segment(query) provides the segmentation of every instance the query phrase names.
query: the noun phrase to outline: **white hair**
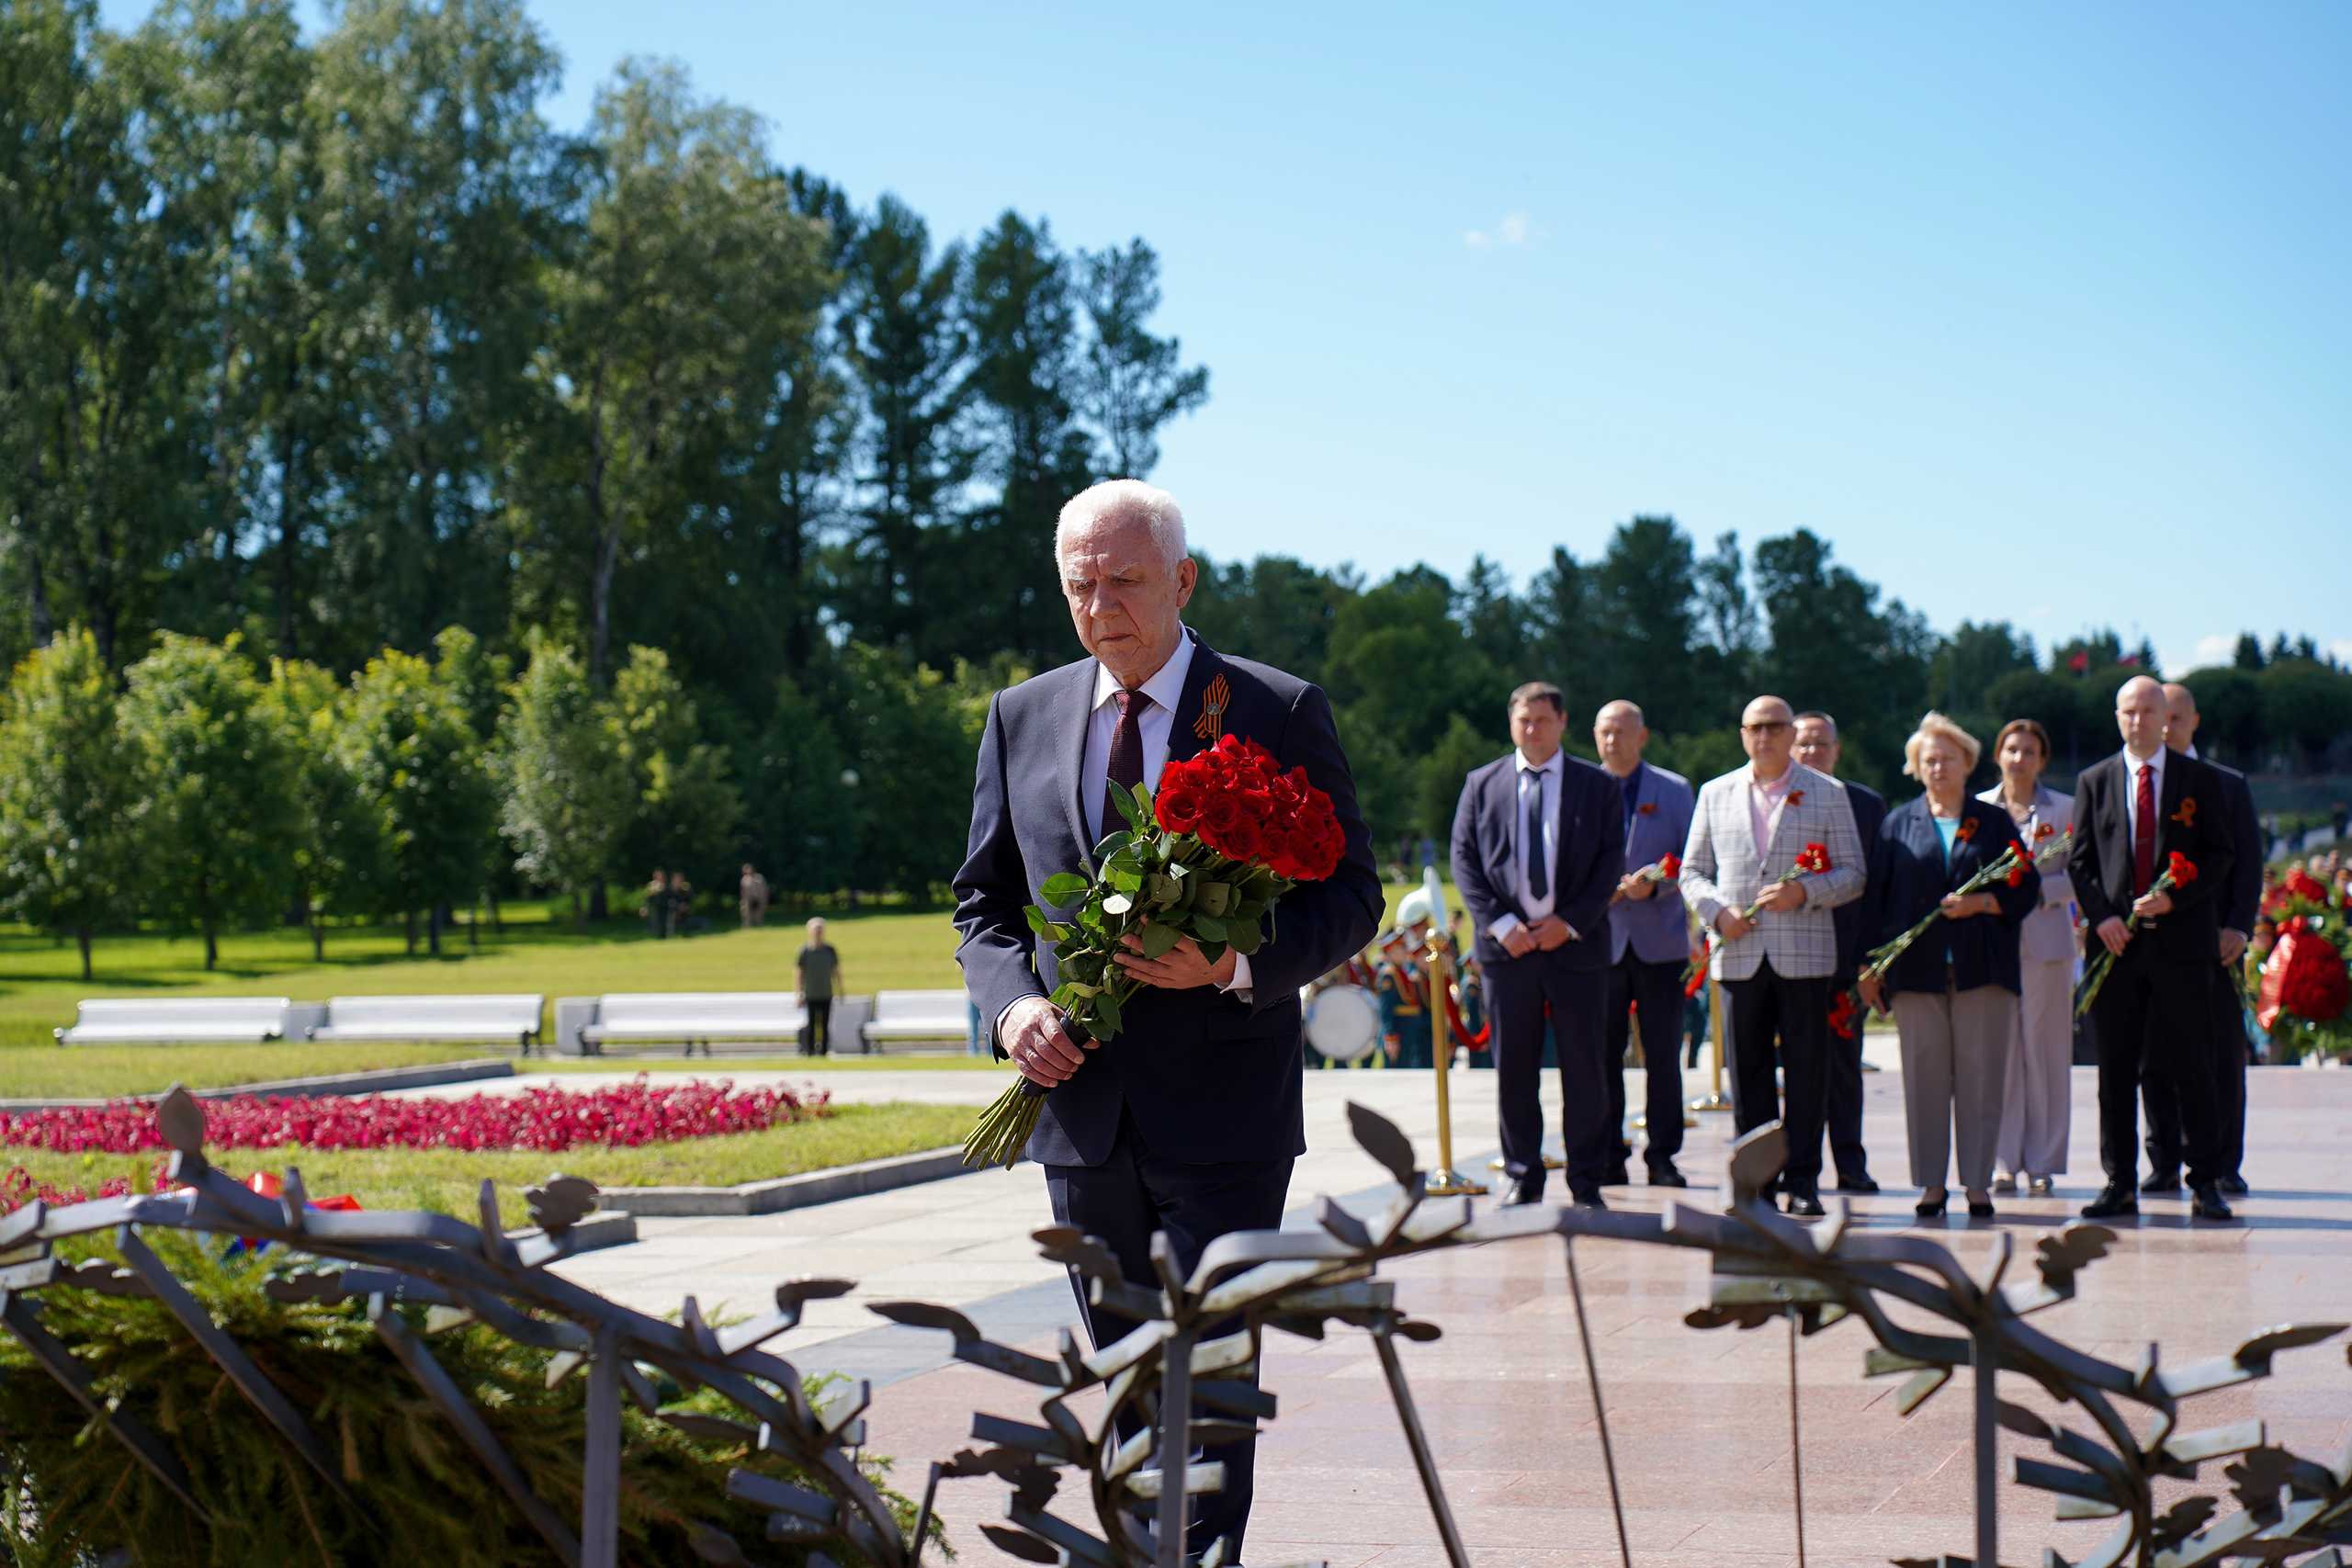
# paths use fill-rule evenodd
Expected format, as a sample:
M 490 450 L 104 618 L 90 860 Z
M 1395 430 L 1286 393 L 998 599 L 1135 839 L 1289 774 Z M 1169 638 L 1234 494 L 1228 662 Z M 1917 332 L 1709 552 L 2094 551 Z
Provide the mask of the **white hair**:
M 1144 523 L 1167 564 L 1172 568 L 1185 558 L 1188 549 L 1182 509 L 1173 494 L 1134 479 L 1118 479 L 1096 484 L 1071 499 L 1058 514 L 1055 538 L 1056 559 L 1060 560 L 1070 532 L 1090 523 L 1114 518 L 1127 518 Z

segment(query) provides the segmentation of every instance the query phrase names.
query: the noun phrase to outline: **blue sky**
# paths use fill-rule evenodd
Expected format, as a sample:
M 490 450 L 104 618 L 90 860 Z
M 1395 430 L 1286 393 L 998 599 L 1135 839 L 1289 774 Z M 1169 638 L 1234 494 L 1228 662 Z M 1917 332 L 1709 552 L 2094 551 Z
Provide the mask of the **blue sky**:
M 2240 629 L 2302 633 L 2352 653 L 2352 8 L 2340 4 L 1976 6 L 986 6 L 538 0 L 530 7 L 569 62 L 554 122 L 580 127 L 596 85 L 630 52 L 678 58 L 704 89 L 765 116 L 777 158 L 827 174 L 862 204 L 895 190 L 946 236 L 973 233 L 1010 205 L 1090 248 L 1144 235 L 1164 258 L 1162 326 L 1213 371 L 1210 404 L 1167 434 L 1158 479 L 1183 499 L 1196 545 L 1219 557 L 1277 551 L 1381 574 L 1419 559 L 1456 574 L 1481 550 L 1523 580 L 1561 544 L 1587 558 L 1632 514 L 1671 513 L 1702 542 L 1815 528 L 1855 570 L 1949 626 L 2007 618 L 2044 644 L 2103 624 L 2152 639 L 2169 670 L 2222 658 Z M 107 0 L 118 26 L 148 6 Z

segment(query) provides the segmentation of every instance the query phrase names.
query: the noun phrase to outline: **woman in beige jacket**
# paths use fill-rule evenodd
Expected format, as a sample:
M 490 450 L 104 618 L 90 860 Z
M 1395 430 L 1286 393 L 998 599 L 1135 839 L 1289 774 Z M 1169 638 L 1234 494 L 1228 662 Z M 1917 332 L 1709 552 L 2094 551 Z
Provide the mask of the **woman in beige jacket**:
M 1996 1151 L 1995 1191 L 2049 1195 L 2054 1175 L 2066 1173 L 2071 1107 L 2072 998 L 2076 950 L 2073 928 L 2073 893 L 2063 857 L 2046 858 L 2073 821 L 2073 796 L 2053 792 L 2039 782 L 2050 758 L 2050 739 L 2041 724 L 2020 718 L 2003 727 L 1995 745 L 2003 782 L 1977 797 L 2007 810 L 2021 840 L 2042 852 L 2040 899 L 2022 925 L 2019 942 L 2021 989 L 2015 1011 Z

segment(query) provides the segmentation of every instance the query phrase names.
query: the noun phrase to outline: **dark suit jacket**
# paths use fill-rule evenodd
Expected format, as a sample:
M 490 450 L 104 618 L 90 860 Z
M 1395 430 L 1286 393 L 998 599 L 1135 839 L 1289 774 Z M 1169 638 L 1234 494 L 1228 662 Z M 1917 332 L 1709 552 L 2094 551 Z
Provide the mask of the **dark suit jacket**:
M 2220 917 L 2227 906 L 2237 855 L 2227 792 L 2216 768 L 2177 752 L 2165 760 L 2158 811 L 2155 871 L 2160 877 L 2173 852 L 2182 852 L 2198 869 L 2197 880 L 2171 891 L 2174 911 L 2143 926 L 2135 941 L 2151 940 L 2164 955 L 2177 962 L 2218 962 Z M 2068 872 L 2083 918 L 2093 931 L 2109 917 L 2130 919 L 2134 873 L 2126 794 L 2134 786 L 2120 750 L 2084 770 L 2077 777 Z
M 1107 1158 L 1125 1111 L 1155 1155 L 1185 1164 L 1279 1158 L 1303 1154 L 1301 987 L 1361 951 L 1374 934 L 1385 899 L 1328 701 L 1319 688 L 1267 666 L 1218 655 L 1194 637 L 1196 648 L 1170 732 L 1168 759 L 1189 760 L 1213 742 L 1195 732 L 1208 682 L 1222 674 L 1231 691 L 1221 728 L 1264 746 L 1286 768 L 1303 765 L 1312 784 L 1328 794 L 1347 837 L 1344 857 L 1330 879 L 1302 885 L 1283 898 L 1271 919 L 1271 937 L 1251 958 L 1251 1001 L 1206 987 L 1187 990 L 1143 989 L 1122 1009 L 1125 1027 L 1048 1096 L 1027 1154 L 1040 1163 L 1092 1166 Z M 1102 783 L 1080 778 L 1098 665 L 1088 658 L 999 693 L 990 705 L 978 762 L 967 858 L 956 879 L 960 961 L 971 996 L 990 1028 L 1018 998 L 1048 995 L 1058 983 L 1050 947 L 1032 934 L 1023 912 L 1053 874 L 1093 871 L 1082 797 Z
M 1581 936 L 1548 956 L 1572 971 L 1606 968 L 1612 953 L 1607 908 L 1625 867 L 1622 796 L 1618 782 L 1600 766 L 1564 753 L 1551 886 L 1555 890 L 1554 912 Z M 1515 820 L 1520 810 L 1515 751 L 1468 774 L 1461 795 L 1452 836 L 1452 868 L 1474 930 L 1476 956 L 1487 964 L 1510 960 L 1509 951 L 1487 932 L 1489 925 L 1505 911 L 1527 918 L 1518 902 L 1514 869 Z
M 1923 795 L 1886 814 L 1873 851 L 1865 903 L 1864 934 L 1869 947 L 1891 941 L 1928 914 L 1944 897 L 2001 857 L 2018 832 L 2007 809 L 1965 798 L 1959 829 L 1970 837 L 1955 840 L 1948 864 L 1939 833 Z M 2040 888 L 2039 874 L 2030 867 L 2016 887 L 2000 881 L 1980 890 L 1996 895 L 2002 913 L 1938 921 L 1892 964 L 1885 978 L 1888 990 L 1941 993 L 1946 989 L 1948 953 L 1953 987 L 1964 991 L 1990 985 L 2020 992 L 2020 924 L 2035 907 Z
M 2260 830 L 2248 784 L 2242 773 L 2219 763 L 2206 763 L 2220 777 L 2230 805 L 2230 825 L 2236 852 L 2227 901 L 2220 915 L 2220 924 L 2250 936 L 2258 912 L 2263 866 Z
M 1871 895 L 1871 884 L 1866 884 L 1862 897 L 1833 908 L 1832 917 L 1838 949 L 1838 978 L 1849 979 L 1860 972 L 1862 952 L 1881 939 L 1864 942 L 1865 908 Z M 1851 808 L 1861 842 L 1865 866 L 1874 866 L 1877 840 L 1888 809 L 1883 796 L 1867 786 L 1841 781 Z

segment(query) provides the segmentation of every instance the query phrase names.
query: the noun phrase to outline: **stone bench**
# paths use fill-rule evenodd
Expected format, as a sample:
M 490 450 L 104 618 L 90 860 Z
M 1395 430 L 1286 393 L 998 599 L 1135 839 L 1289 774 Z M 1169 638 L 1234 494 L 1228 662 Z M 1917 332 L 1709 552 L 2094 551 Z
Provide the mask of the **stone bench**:
M 75 1025 L 52 1030 L 60 1044 L 260 1043 L 285 1037 L 289 999 L 285 998 L 185 998 L 85 999 L 79 1003 Z
M 870 1052 L 891 1043 L 967 1042 L 969 1034 L 969 1010 L 966 993 L 960 989 L 935 990 L 886 990 L 876 993 L 872 1019 L 864 1024 L 859 1033 Z
M 481 1042 L 515 1044 L 526 1055 L 538 1034 L 545 996 L 538 994 L 336 997 L 328 1001 L 325 1024 L 308 1029 L 307 1037 L 315 1042 L 350 1041 Z
M 708 1055 L 713 1042 L 774 1043 L 797 1048 L 798 1033 L 808 1016 L 791 992 L 680 993 L 607 994 L 596 999 L 595 1019 L 577 1032 L 588 1054 L 600 1054 L 605 1043 L 682 1044 L 689 1055 L 698 1043 Z

